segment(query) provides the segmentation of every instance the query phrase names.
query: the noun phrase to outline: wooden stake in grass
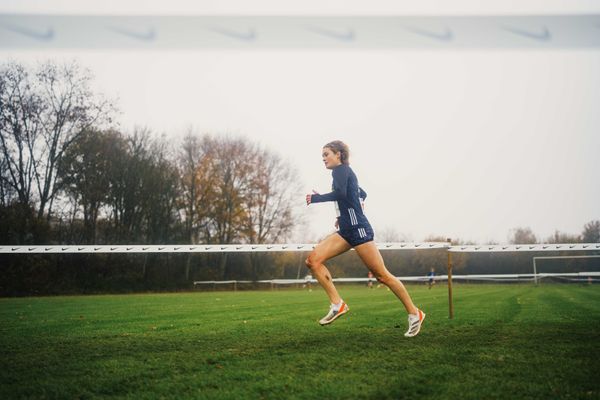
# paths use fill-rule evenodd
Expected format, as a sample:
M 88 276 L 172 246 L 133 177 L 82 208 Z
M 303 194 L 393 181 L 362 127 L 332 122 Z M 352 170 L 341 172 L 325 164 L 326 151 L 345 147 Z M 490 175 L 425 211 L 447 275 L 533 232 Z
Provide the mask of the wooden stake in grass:
M 447 261 L 448 259 L 447 265 L 448 287 L 449 310 L 449 319 L 453 319 L 454 313 L 453 307 L 452 288 L 452 258 L 451 253 L 448 249 L 447 252 Z M 448 237 L 447 241 L 450 246 L 452 240 Z

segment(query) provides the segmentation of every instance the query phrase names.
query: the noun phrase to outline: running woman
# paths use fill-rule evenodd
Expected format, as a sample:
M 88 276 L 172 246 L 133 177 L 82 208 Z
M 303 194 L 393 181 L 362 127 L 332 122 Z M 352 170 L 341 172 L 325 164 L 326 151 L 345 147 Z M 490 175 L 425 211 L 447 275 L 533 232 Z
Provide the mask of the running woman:
M 331 304 L 329 312 L 318 322 L 322 325 L 328 325 L 349 311 L 348 305 L 343 301 L 333 283 L 331 275 L 324 262 L 353 248 L 366 266 L 373 274 L 377 280 L 386 285 L 399 299 L 403 304 L 408 314 L 408 329 L 404 336 L 413 337 L 419 333 L 425 314 L 413 304 L 412 300 L 403 284 L 388 271 L 381 255 L 373 240 L 374 232 L 363 212 L 362 203 L 367 196 L 366 192 L 359 187 L 358 179 L 349 165 L 349 147 L 341 141 L 332 141 L 324 146 L 322 152 L 322 159 L 326 168 L 332 170 L 333 182 L 333 191 L 323 195 L 316 193 L 306 195 L 306 204 L 333 201 L 336 207 L 337 217 L 335 224 L 337 231 L 321 241 L 306 259 L 306 264 L 311 270 L 313 275 L 324 289 L 329 298 Z

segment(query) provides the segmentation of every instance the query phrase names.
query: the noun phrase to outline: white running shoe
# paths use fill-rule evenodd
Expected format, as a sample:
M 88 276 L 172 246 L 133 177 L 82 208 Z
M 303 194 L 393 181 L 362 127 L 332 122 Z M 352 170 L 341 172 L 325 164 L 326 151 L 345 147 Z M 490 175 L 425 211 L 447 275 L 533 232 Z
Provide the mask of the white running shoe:
M 322 318 L 319 322 L 320 325 L 326 325 L 331 323 L 341 316 L 349 311 L 349 308 L 343 300 L 339 306 L 332 304 L 329 311 L 327 315 Z
M 420 332 L 421 326 L 425 318 L 426 314 L 419 309 L 417 309 L 417 314 L 408 314 L 408 322 L 409 326 L 407 332 L 403 335 L 406 337 L 414 337 Z

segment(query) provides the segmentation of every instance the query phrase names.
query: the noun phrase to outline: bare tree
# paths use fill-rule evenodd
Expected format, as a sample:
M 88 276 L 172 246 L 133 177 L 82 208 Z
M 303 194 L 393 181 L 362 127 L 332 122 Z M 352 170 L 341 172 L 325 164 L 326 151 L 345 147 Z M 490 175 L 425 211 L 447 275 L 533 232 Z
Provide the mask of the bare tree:
M 165 243 L 180 239 L 180 235 L 175 232 L 175 225 L 179 223 L 178 202 L 180 195 L 179 175 L 175 164 L 172 160 L 171 147 L 164 137 L 156 138 L 149 129 L 137 127 L 130 136 L 117 135 L 106 167 L 109 187 L 106 198 L 113 234 L 112 240 L 145 243 Z
M 58 169 L 58 184 L 66 194 L 70 196 L 76 209 L 82 207 L 83 217 L 85 240 L 91 244 L 96 244 L 96 227 L 100 208 L 108 202 L 111 180 L 111 161 L 114 154 L 119 152 L 124 146 L 122 136 L 116 131 L 105 131 L 87 130 L 65 151 Z
M 198 238 L 208 243 L 264 243 L 268 241 L 282 241 L 290 234 L 295 224 L 294 200 L 299 194 L 297 174 L 292 168 L 276 155 L 243 138 L 204 136 L 196 140 L 188 135 L 184 140 L 183 152 L 180 156 L 180 173 L 183 189 L 183 199 L 182 204 L 187 218 L 191 216 L 192 221 L 185 221 L 188 229 L 194 231 Z M 219 263 L 223 276 L 227 275 L 227 254 L 220 256 Z M 189 175 L 194 172 L 194 179 Z
M 190 128 L 183 139 L 178 157 L 179 176 L 181 188 L 179 202 L 179 208 L 183 210 L 183 217 L 185 229 L 185 236 L 190 243 L 198 243 L 200 239 L 210 241 L 210 232 L 209 225 L 211 218 L 215 193 L 213 189 L 216 184 L 216 169 L 214 159 L 215 154 L 210 143 L 211 139 L 207 137 L 201 138 Z M 188 253 L 185 265 L 185 278 L 189 280 L 191 265 L 191 257 Z
M 391 226 L 387 226 L 382 229 L 377 230 L 377 235 L 376 240 L 382 242 L 407 242 L 412 241 L 412 236 L 404 234 L 398 232 L 396 228 Z
M 582 241 L 586 243 L 600 243 L 600 220 L 593 220 L 585 224 L 583 233 L 582 234 Z
M 255 149 L 252 144 L 240 138 L 220 137 L 206 137 L 203 143 L 204 150 L 208 156 L 205 166 L 207 170 L 202 173 L 212 178 L 211 190 L 213 195 L 210 202 L 204 205 L 209 212 L 210 217 L 205 230 L 206 238 L 209 242 L 226 243 L 242 242 L 244 235 L 243 229 L 247 226 L 248 211 L 246 206 L 246 197 L 249 191 L 250 171 L 251 167 L 249 161 L 253 156 Z M 219 268 L 223 278 L 229 275 L 227 268 L 228 255 L 224 253 L 219 258 Z
M 60 65 L 50 62 L 40 65 L 32 75 L 24 66 L 14 62 L 10 62 L 0 67 L 0 118 L 1 148 L 8 170 L 8 182 L 18 195 L 18 201 L 22 204 L 31 204 L 34 199 L 37 204 L 37 215 L 40 219 L 45 215 L 50 220 L 53 202 L 59 189 L 57 185 L 58 169 L 61 159 L 68 148 L 84 130 L 92 126 L 98 126 L 110 121 L 115 109 L 112 103 L 91 90 L 90 85 L 92 78 L 91 73 L 74 62 Z M 36 198 L 31 194 L 35 191 Z
M 171 147 L 165 137 L 152 140 L 149 157 L 144 166 L 144 172 L 142 188 L 142 199 L 145 235 L 149 243 L 169 243 L 176 239 L 174 228 L 179 219 L 178 208 L 178 200 L 180 196 L 179 174 L 175 163 L 171 161 Z
M 277 155 L 266 150 L 262 149 L 255 154 L 254 160 L 248 160 L 252 164 L 250 185 L 246 200 L 248 211 L 247 227 L 243 230 L 247 233 L 246 240 L 252 243 L 281 242 L 285 241 L 291 232 L 296 221 L 294 210 L 294 205 L 300 197 L 300 187 L 297 172 Z
M 147 174 L 146 169 L 150 159 L 151 145 L 150 133 L 147 129 L 136 128 L 133 134 L 128 137 L 123 137 L 123 145 L 115 149 L 110 159 L 110 190 L 108 194 L 111 213 L 111 221 L 116 235 L 115 239 L 119 242 L 126 241 L 142 242 L 142 223 L 144 216 L 142 200 L 144 193 L 144 179 Z
M 256 151 L 254 146 L 248 141 L 238 138 L 223 137 L 219 138 L 207 137 L 203 141 L 204 150 L 208 157 L 208 162 L 203 167 L 207 169 L 212 177 L 211 182 L 214 195 L 210 204 L 204 205 L 211 210 L 211 220 L 206 231 L 209 240 L 219 243 L 231 243 L 243 241 L 245 233 L 243 229 L 247 224 L 248 210 L 246 206 L 247 197 L 250 190 L 250 173 L 252 166 L 251 162 Z
M 58 188 L 56 184 L 57 178 L 57 168 L 64 153 L 68 148 L 82 133 L 87 128 L 110 122 L 115 109 L 113 104 L 91 90 L 90 85 L 92 78 L 91 72 L 75 62 L 68 64 L 58 65 L 54 63 L 48 62 L 40 66 L 36 75 L 45 107 L 41 108 L 37 119 L 40 124 L 44 145 L 40 150 L 39 162 L 34 163 L 36 183 L 39 199 L 38 218 L 46 214 L 49 220 L 52 212 L 52 205 Z
M 519 227 L 512 230 L 511 233 L 512 236 L 509 238 L 509 242 L 513 244 L 534 244 L 538 242 L 538 241 L 535 235 L 529 227 Z
M 0 141 L 2 156 L 3 172 L 1 176 L 4 185 L 12 188 L 17 196 L 17 201 L 24 206 L 29 206 L 32 202 L 32 187 L 34 180 L 36 156 L 35 152 L 40 134 L 40 122 L 38 117 L 43 107 L 43 101 L 33 86 L 32 80 L 29 73 L 24 66 L 14 63 L 9 63 L 2 66 L 0 70 Z
M 195 173 L 198 167 L 201 154 L 198 137 L 194 135 L 190 128 L 183 139 L 178 161 L 182 189 L 182 197 L 180 202 L 185 214 L 185 223 L 186 233 L 191 244 L 195 242 L 193 232 L 193 228 L 195 216 L 195 200 L 197 193 L 197 188 L 196 184 Z
M 301 198 L 299 180 L 296 171 L 275 154 L 264 149 L 260 149 L 254 155 L 253 159 L 247 160 L 251 164 L 249 188 L 245 201 L 248 210 L 245 229 L 242 229 L 246 236 L 245 240 L 251 243 L 284 242 L 289 236 L 293 230 L 294 225 L 298 222 L 294 208 L 294 204 L 301 204 L 296 200 Z M 259 279 L 261 271 L 265 271 L 267 262 L 265 254 L 250 253 L 250 265 L 254 279 Z
M 200 137 L 190 128 L 183 139 L 178 157 L 178 162 L 181 186 L 181 195 L 179 205 L 183 212 L 187 239 L 192 243 L 197 243 L 200 239 L 208 241 L 211 235 L 208 227 L 213 211 L 214 198 L 216 194 L 214 188 L 217 183 L 217 168 L 215 144 L 213 139 L 208 136 Z
M 566 233 L 556 230 L 553 235 L 552 235 L 546 239 L 546 243 L 577 243 L 581 242 L 581 236 Z
M 0 207 L 6 207 L 12 202 L 15 193 L 13 187 L 9 183 L 10 176 L 9 173 L 9 165 L 8 160 L 4 157 L 4 153 L 0 151 Z

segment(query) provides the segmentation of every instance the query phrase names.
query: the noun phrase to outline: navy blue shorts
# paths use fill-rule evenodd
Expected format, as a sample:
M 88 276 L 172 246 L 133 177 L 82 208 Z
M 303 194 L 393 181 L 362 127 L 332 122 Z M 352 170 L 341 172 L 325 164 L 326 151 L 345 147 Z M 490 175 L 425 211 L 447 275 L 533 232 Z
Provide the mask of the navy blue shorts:
M 347 242 L 353 247 L 369 242 L 374 240 L 374 234 L 373 230 L 370 225 L 356 225 L 351 227 L 338 230 L 338 234 Z

